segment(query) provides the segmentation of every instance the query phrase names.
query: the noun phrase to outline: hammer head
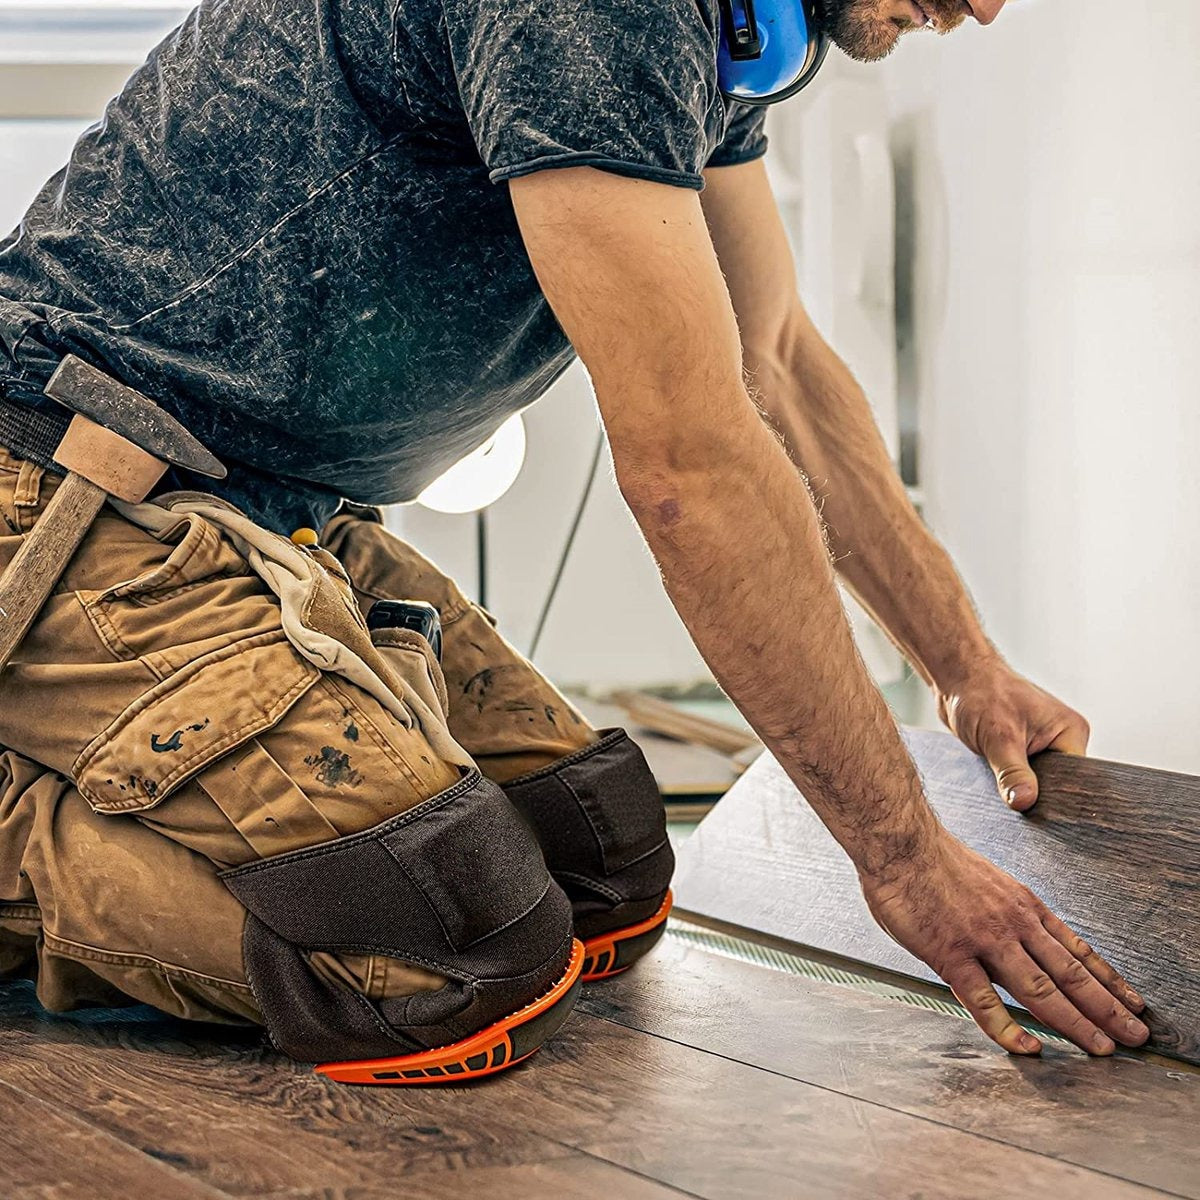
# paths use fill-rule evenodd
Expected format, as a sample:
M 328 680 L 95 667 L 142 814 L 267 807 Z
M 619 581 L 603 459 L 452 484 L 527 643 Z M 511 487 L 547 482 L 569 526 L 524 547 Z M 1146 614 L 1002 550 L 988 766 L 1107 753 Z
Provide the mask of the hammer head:
M 160 461 L 206 476 L 219 479 L 227 476 L 226 468 L 172 416 L 141 393 L 120 383 L 73 355 L 67 354 L 44 389 L 46 394 L 66 407 L 125 439 Z

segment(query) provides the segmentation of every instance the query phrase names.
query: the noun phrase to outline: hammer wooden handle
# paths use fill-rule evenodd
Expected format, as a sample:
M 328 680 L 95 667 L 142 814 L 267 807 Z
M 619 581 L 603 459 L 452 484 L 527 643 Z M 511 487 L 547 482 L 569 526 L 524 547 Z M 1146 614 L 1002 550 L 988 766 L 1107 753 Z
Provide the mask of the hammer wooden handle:
M 62 481 L 33 528 L 25 537 L 0 580 L 0 672 L 5 667 L 54 588 L 60 576 L 106 500 L 107 494 L 103 488 L 73 472 Z

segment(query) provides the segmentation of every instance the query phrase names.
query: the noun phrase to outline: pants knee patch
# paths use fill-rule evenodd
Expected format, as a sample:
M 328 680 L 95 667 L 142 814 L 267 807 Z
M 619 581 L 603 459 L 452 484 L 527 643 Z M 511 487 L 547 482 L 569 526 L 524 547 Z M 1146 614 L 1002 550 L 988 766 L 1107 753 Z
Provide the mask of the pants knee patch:
M 550 877 L 537 844 L 495 785 L 474 773 L 449 790 L 368 831 L 234 869 L 221 878 L 249 912 L 244 945 L 248 976 L 276 1046 L 303 1061 L 379 1057 L 447 1044 L 513 1012 L 550 986 L 561 974 L 570 955 L 571 915 L 569 902 Z M 416 964 L 451 980 L 443 989 L 375 1003 L 311 971 L 305 954 L 315 951 L 380 954 Z
M 598 742 L 548 768 L 513 781 L 504 788 L 510 800 L 535 830 L 551 873 L 566 885 L 582 886 L 616 905 L 637 901 L 657 901 L 666 891 L 675 865 L 667 835 L 665 811 L 658 787 L 639 747 L 620 729 L 606 731 Z

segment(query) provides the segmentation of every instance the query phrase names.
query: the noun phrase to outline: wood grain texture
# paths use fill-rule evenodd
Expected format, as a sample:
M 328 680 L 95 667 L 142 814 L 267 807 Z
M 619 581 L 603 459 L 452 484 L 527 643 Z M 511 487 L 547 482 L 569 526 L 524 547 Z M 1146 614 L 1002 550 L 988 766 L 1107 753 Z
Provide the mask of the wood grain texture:
M 912 730 L 905 734 L 936 812 L 951 831 L 1034 889 L 1046 903 L 1117 966 L 1148 1001 L 1153 1049 L 1200 1063 L 1200 927 L 1200 779 L 1092 759 L 1046 754 L 1035 759 L 1042 797 L 1029 815 L 1014 814 L 999 800 L 989 768 L 951 735 Z M 928 968 L 889 939 L 869 917 L 852 866 L 778 765 L 765 754 L 713 810 L 683 847 L 675 889 L 677 908 L 904 975 L 935 981 Z
M 583 1011 L 633 1028 L 866 1101 L 1194 1200 L 1200 1200 L 1200 1071 L 1175 1070 L 1131 1056 L 1093 1060 L 1073 1048 L 1050 1047 L 1037 1059 L 1019 1059 L 999 1052 L 968 1020 L 700 951 L 679 942 L 671 935 L 635 970 L 584 993 Z
M 357 1198 L 472 1194 L 531 1197 L 600 1194 L 651 1200 L 674 1191 L 711 1200 L 799 1196 L 876 1200 L 880 1196 L 954 1200 L 969 1194 L 1014 1200 L 1050 1193 L 1057 1200 L 1115 1200 L 1164 1194 L 968 1131 L 639 1030 L 597 1015 L 577 1015 L 532 1062 L 480 1085 L 443 1090 L 359 1089 L 340 1086 L 270 1054 L 246 1037 L 137 1014 L 65 1020 L 40 1015 L 26 986 L 0 987 L 0 1124 L 29 1097 L 69 1123 L 136 1151 L 130 1172 L 163 1163 L 183 1178 L 184 1190 L 122 1183 L 100 1179 L 88 1200 L 139 1194 Z M 80 1143 L 51 1131 L 35 1149 L 15 1138 L 5 1169 L 31 1186 L 4 1196 L 53 1196 L 71 1171 Z M 702 977 L 686 1001 L 699 1012 L 707 1003 Z M 743 996 L 752 1015 L 756 997 Z
M 328 1083 L 305 1067 L 264 1050 L 260 1035 L 174 1021 L 144 1009 L 55 1019 L 41 1012 L 26 985 L 0 986 L 0 1083 L 7 1083 L 87 1123 L 114 1140 L 140 1148 L 229 1198 L 303 1193 L 318 1186 L 338 1195 L 389 1182 L 394 1189 L 408 1174 L 527 1163 L 563 1153 L 535 1129 L 513 1124 L 501 1110 L 466 1112 L 449 1093 L 356 1088 Z
M 695 1195 L 720 1200 L 758 1200 L 763 1197 L 871 1197 L 960 1200 L 964 1197 L 1023 1200 L 1036 1195 L 1089 1198 L 1157 1195 L 1161 1193 L 831 1091 L 807 1085 L 777 1073 L 595 1018 L 581 1017 L 545 1053 L 536 1081 L 537 1099 L 514 1078 L 497 1086 L 496 1094 L 518 1121 L 535 1121 L 547 1135 Z M 603 1118 L 601 1129 L 581 1136 L 574 1125 L 580 1114 Z
M 551 1197 L 555 1200 L 596 1200 L 602 1196 L 612 1200 L 675 1200 L 688 1194 L 580 1152 L 563 1151 L 563 1157 L 531 1164 L 499 1167 L 475 1168 L 460 1172 L 422 1173 L 404 1179 L 404 1195 L 422 1200 L 462 1200 L 467 1197 L 483 1200 L 525 1197 Z M 395 1200 L 397 1193 L 393 1187 L 375 1193 L 380 1200 Z M 355 1192 L 355 1200 L 375 1200 L 371 1194 Z
M 0 1193 L 8 1200 L 34 1196 L 48 1200 L 94 1200 L 102 1196 L 170 1197 L 174 1200 L 212 1200 L 222 1194 L 195 1181 L 152 1156 L 108 1136 L 81 1119 L 58 1112 L 55 1108 L 17 1089 L 0 1084 Z
M 109 494 L 130 503 L 141 503 L 166 472 L 167 464 L 118 433 L 76 412 L 54 455 L 54 459 L 61 467 L 86 479 Z
M 32 530 L 27 533 L 0 577 L 0 671 L 9 662 L 107 498 L 103 490 L 81 476 L 69 474 L 58 487 Z

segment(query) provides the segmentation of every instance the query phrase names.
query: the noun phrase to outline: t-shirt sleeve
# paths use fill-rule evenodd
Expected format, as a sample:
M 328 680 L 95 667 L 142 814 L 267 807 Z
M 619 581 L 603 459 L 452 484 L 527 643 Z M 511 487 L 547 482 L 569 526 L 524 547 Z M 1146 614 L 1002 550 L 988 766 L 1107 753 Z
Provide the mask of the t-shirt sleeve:
M 705 165 L 715 167 L 732 166 L 758 158 L 765 154 L 768 146 L 768 139 L 764 131 L 767 111 L 764 106 L 731 102 L 733 107 L 726 134 Z
M 700 190 L 708 149 L 706 129 L 711 105 L 722 103 L 716 88 L 715 35 L 698 0 L 656 0 L 652 3 L 633 3 L 629 0 L 442 0 L 450 51 L 462 106 L 480 155 L 492 181 L 499 182 L 547 168 L 587 165 L 622 174 Z

